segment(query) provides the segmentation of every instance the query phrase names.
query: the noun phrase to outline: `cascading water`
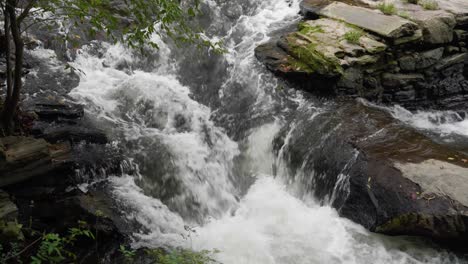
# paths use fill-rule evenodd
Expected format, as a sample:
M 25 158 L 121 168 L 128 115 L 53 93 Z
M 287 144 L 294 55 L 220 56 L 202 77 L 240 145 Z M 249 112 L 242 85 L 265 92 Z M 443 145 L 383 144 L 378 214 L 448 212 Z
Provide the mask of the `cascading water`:
M 367 232 L 364 228 L 338 216 L 337 212 L 329 206 L 322 206 L 303 188 L 291 184 L 287 164 L 282 158 L 287 149 L 283 146 L 277 156 L 274 150 L 275 137 L 283 130 L 288 130 L 284 145 L 288 143 L 288 136 L 294 137 L 295 125 L 312 119 L 322 112 L 332 111 L 333 104 L 319 102 L 298 91 L 287 89 L 254 58 L 253 49 L 283 28 L 291 25 L 298 20 L 299 0 L 244 0 L 239 3 L 212 0 L 206 2 L 205 20 L 200 21 L 213 39 L 224 39 L 228 53 L 218 56 L 210 54 L 200 56 L 188 49 L 183 52 L 161 42 L 161 49 L 147 58 L 140 57 L 119 45 L 95 44 L 81 49 L 73 65 L 82 71 L 81 84 L 70 93 L 73 97 L 86 103 L 88 110 L 123 148 L 127 157 L 137 168 L 135 175 L 113 175 L 110 179 L 114 197 L 124 209 L 129 222 L 136 223 L 134 234 L 134 246 L 173 246 L 190 247 L 196 250 L 217 248 L 221 251 L 214 256 L 224 264 L 302 263 L 463 263 L 452 254 L 442 250 L 436 250 L 416 239 L 385 237 Z M 300 177 L 311 177 L 312 172 L 302 169 Z M 187 240 L 187 225 L 196 230 Z M 338 180 L 346 182 L 343 167 Z

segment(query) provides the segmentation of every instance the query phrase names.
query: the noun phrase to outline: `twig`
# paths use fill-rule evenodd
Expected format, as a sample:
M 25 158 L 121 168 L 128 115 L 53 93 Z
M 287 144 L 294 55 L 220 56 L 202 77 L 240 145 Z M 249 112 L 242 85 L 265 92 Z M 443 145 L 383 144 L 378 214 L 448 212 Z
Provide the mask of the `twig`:
M 5 261 L 10 259 L 15 258 L 19 256 L 35 244 L 41 240 L 42 240 L 43 237 L 41 236 L 22 250 L 16 254 L 4 259 Z

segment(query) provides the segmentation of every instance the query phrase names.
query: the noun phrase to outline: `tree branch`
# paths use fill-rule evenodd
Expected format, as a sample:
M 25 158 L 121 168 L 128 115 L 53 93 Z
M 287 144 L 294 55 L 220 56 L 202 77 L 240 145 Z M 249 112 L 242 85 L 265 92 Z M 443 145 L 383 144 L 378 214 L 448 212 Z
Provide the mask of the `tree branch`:
M 18 16 L 17 20 L 19 24 L 21 24 L 23 20 L 27 17 L 30 11 L 34 6 L 37 2 L 37 0 L 30 0 L 30 1 L 23 10 L 21 14 Z

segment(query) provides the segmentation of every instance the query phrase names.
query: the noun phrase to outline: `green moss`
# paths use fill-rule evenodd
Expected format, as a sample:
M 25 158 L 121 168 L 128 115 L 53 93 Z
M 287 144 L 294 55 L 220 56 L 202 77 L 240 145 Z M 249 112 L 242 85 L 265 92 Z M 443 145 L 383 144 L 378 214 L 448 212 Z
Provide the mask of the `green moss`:
M 310 43 L 306 45 L 298 44 L 297 36 L 293 34 L 287 37 L 288 44 L 290 48 L 290 52 L 293 57 L 299 61 L 299 63 L 307 65 L 310 72 L 316 72 L 323 75 L 339 75 L 343 74 L 343 70 L 339 63 L 338 58 L 330 58 L 321 53 L 316 49 L 317 45 L 316 43 Z
M 307 35 L 315 33 L 324 33 L 324 31 L 321 27 L 316 25 L 314 26 L 313 26 L 306 22 L 302 22 L 298 24 L 298 31 L 303 34 Z
M 427 215 L 423 215 L 414 213 L 407 213 L 409 214 L 404 214 L 393 218 L 386 223 L 376 228 L 376 232 L 387 233 L 397 233 L 402 232 L 406 230 L 414 230 L 423 228 L 428 229 L 433 229 L 433 222 Z
M 411 19 L 411 17 L 409 13 L 404 11 L 400 12 L 399 11 L 398 16 L 399 16 L 406 19 Z
M 293 58 L 289 58 L 288 62 L 290 63 L 291 67 L 293 67 L 295 71 L 302 71 L 310 74 L 314 72 L 314 70 L 305 63 L 296 59 Z

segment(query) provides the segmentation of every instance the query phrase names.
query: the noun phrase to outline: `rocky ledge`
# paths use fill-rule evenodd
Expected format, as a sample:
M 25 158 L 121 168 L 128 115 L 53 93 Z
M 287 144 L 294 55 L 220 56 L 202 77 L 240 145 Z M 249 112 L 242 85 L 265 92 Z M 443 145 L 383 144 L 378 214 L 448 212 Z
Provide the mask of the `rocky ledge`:
M 354 97 L 362 97 L 376 102 L 391 103 L 398 103 L 410 108 L 430 107 L 454 109 L 462 109 L 468 107 L 468 70 L 465 66 L 468 62 L 466 43 L 468 34 L 468 5 L 465 1 L 449 0 L 429 0 L 431 4 L 413 4 L 397 0 L 391 4 L 381 1 L 359 0 L 346 1 L 304 0 L 301 6 L 305 20 L 299 23 L 297 31 L 286 34 L 279 38 L 259 46 L 255 52 L 258 59 L 266 64 L 267 68 L 304 89 L 323 95 Z
M 288 161 L 291 169 L 290 175 L 311 175 L 306 177 L 295 176 L 300 185 L 306 188 L 305 193 L 312 190 L 318 199 L 336 208 L 341 216 L 348 218 L 375 232 L 393 235 L 414 235 L 427 237 L 446 243 L 468 241 L 468 197 L 466 193 L 468 186 L 468 145 L 458 144 L 457 149 L 447 143 L 436 143 L 430 136 L 415 130 L 402 123 L 395 120 L 389 112 L 363 102 L 340 102 L 332 106 L 334 110 L 317 115 L 311 121 L 298 124 L 291 133 L 287 128 L 282 137 L 288 136 L 288 141 L 284 142 L 280 136 L 277 140 L 276 149 L 286 153 L 284 160 Z

